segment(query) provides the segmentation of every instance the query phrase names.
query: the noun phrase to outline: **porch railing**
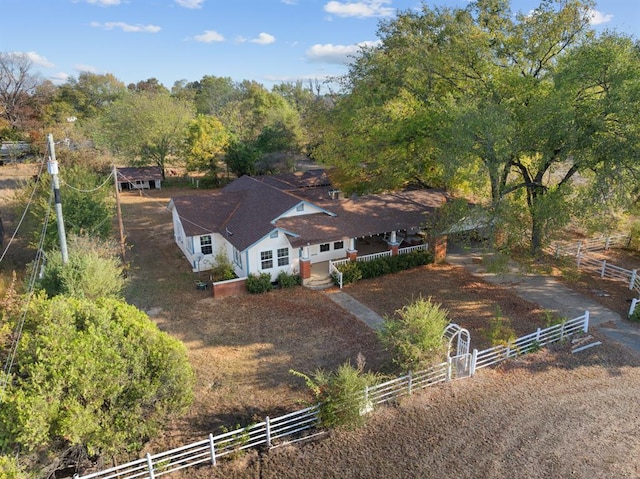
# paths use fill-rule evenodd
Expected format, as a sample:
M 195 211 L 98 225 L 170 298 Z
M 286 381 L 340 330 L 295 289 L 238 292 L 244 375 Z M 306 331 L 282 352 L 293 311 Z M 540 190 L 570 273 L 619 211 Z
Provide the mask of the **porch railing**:
M 346 257 L 345 259 L 333 260 L 329 260 L 329 273 L 331 276 L 336 278 L 336 282 L 340 289 L 343 285 L 343 276 L 338 267 L 348 263 L 352 261 Z M 356 257 L 356 262 L 364 262 L 373 261 L 384 257 L 388 257 L 392 256 L 392 250 L 385 251 Z M 398 249 L 398 255 L 406 254 L 418 251 L 427 251 L 429 245 L 427 243 Z

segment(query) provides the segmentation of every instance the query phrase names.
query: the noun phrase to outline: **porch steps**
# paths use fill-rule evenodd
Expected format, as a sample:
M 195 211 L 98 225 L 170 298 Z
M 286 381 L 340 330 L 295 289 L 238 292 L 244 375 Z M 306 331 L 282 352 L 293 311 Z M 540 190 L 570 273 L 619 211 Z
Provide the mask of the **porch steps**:
M 304 286 L 310 289 L 317 290 L 325 290 L 330 288 L 334 286 L 333 280 L 330 276 L 326 277 L 313 276 L 303 284 Z

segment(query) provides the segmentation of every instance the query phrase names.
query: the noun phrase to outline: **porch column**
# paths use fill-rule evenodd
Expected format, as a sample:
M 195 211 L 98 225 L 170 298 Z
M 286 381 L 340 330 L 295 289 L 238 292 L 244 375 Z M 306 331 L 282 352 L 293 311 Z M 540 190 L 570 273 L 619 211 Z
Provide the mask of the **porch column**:
M 347 250 L 347 259 L 354 262 L 357 260 L 357 251 L 355 248 L 355 243 L 356 239 L 354 238 L 350 238 L 349 241 L 349 247 Z
M 433 259 L 434 263 L 439 263 L 444 261 L 446 257 L 447 249 L 447 235 L 442 235 L 434 238 L 433 243 L 433 247 L 434 257 Z
M 311 261 L 309 257 L 309 250 L 308 246 L 304 246 L 301 250 L 301 256 L 299 260 L 300 268 L 300 276 L 303 281 L 307 279 L 311 278 Z
M 388 244 L 388 248 L 391 252 L 392 256 L 397 256 L 399 253 L 399 247 L 400 243 L 397 240 L 397 234 L 395 230 L 390 232 L 390 238 Z

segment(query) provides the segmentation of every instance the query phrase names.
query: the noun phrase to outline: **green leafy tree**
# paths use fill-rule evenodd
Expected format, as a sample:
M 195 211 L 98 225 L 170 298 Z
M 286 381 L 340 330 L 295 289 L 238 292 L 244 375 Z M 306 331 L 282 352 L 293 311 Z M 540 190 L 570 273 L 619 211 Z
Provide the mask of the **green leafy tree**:
M 192 170 L 209 172 L 213 175 L 217 174 L 219 169 L 219 161 L 223 159 L 224 153 L 230 142 L 230 135 L 224 126 L 217 118 L 212 116 L 199 114 L 188 124 L 184 146 L 187 169 Z
M 8 378 L 0 410 L 0 442 L 4 450 L 19 448 L 24 451 L 55 453 L 73 447 L 85 449 L 90 456 L 139 450 L 169 416 L 185 410 L 192 400 L 193 372 L 188 362 L 184 345 L 163 332 L 141 311 L 115 299 L 101 299 L 96 301 L 59 296 L 49 299 L 42 295 L 35 295 L 30 301 L 23 325 L 21 340 L 16 351 L 15 365 Z M 21 317 L 12 315 L 8 319 L 13 327 Z
M 144 92 L 130 93 L 108 107 L 100 118 L 99 125 L 94 132 L 94 139 L 98 145 L 106 147 L 117 156 L 126 158 L 131 165 L 144 165 L 153 164 L 162 168 L 163 174 L 166 162 L 180 153 L 184 143 L 187 126 L 194 116 L 192 104 L 163 93 L 154 93 Z
M 65 108 L 61 106 L 58 108 L 67 111 L 71 109 L 76 117 L 81 121 L 86 119 L 93 118 L 100 114 L 113 103 L 122 98 L 127 92 L 125 85 L 112 74 L 96 74 L 88 72 L 82 72 L 77 78 L 71 77 L 62 85 L 58 89 L 58 93 L 56 101 L 59 105 L 65 104 L 69 106 Z
M 67 167 L 61 163 L 59 169 L 60 193 L 65 231 L 68 236 L 91 236 L 101 239 L 106 239 L 111 235 L 114 210 L 113 186 L 106 175 L 100 175 L 88 166 L 81 163 L 76 163 Z M 51 175 L 44 173 L 39 176 L 36 184 L 28 183 L 19 191 L 16 207 L 22 212 L 27 204 L 31 199 L 31 205 L 29 209 L 29 227 L 32 231 L 33 245 L 38 244 L 40 237 L 43 222 L 48 219 L 44 249 L 49 251 L 59 244 L 57 224 L 57 218 L 53 210 Z M 30 195 L 36 186 L 33 201 Z
M 118 246 L 112 241 L 104 241 L 89 237 L 79 237 L 73 236 L 68 239 L 68 260 L 66 264 L 62 262 L 62 256 L 57 249 L 46 254 L 46 262 L 42 276 L 38 282 L 38 286 L 46 291 L 47 295 L 51 297 L 58 295 L 95 300 L 104 297 L 119 297 L 125 283 L 123 266 L 118 255 Z
M 637 142 L 638 84 L 639 51 L 631 39 L 609 33 L 596 37 L 589 25 L 593 2 L 577 0 L 542 1 L 532 12 L 513 14 L 508 0 L 478 0 L 463 8 L 429 8 L 405 12 L 380 25 L 381 46 L 361 52 L 345 80 L 346 89 L 326 121 L 326 135 L 314 153 L 320 160 L 338 166 L 337 178 L 353 189 L 377 190 L 400 187 L 413 183 L 466 189 L 486 197 L 489 206 L 497 215 L 523 203 L 526 210 L 525 223 L 532 253 L 537 254 L 551 234 L 571 215 L 571 207 L 585 179 L 597 199 L 598 182 L 621 186 L 620 180 L 634 177 L 637 170 L 628 160 L 637 157 Z
M 420 298 L 410 304 L 405 306 L 396 312 L 393 318 L 385 318 L 384 325 L 380 333 L 380 337 L 384 344 L 392 351 L 395 363 L 406 370 L 413 370 L 431 365 L 435 361 L 442 360 L 446 350 L 446 346 L 443 341 L 443 333 L 449 323 L 448 314 L 438 303 L 434 303 L 430 298 Z

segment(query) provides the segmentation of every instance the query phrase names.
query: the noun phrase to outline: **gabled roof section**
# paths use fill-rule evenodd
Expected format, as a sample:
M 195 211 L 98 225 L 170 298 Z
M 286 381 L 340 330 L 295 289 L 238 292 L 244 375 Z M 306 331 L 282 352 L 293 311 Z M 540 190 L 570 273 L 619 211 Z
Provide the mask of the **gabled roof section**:
M 279 216 L 293 208 L 304 200 L 290 193 L 278 189 L 248 176 L 243 176 L 220 190 L 205 196 L 178 197 L 171 200 L 181 219 L 186 235 L 191 236 L 218 232 L 240 251 L 245 249 L 272 232 L 276 227 L 274 223 Z
M 287 173 L 275 175 L 262 175 L 255 178 L 259 181 L 268 184 L 284 191 L 291 191 L 300 189 L 328 187 L 331 186 L 331 182 L 327 174 L 326 170 L 318 168 L 300 172 Z
M 158 166 L 148 166 L 146 167 L 117 167 L 118 181 L 121 182 L 149 181 L 156 180 L 162 180 L 162 169 Z
M 388 232 L 423 227 L 427 216 L 446 202 L 446 194 L 441 190 L 415 190 L 409 191 L 365 196 L 354 199 L 329 201 L 315 204 L 335 213 L 335 216 L 317 214 L 284 218 L 277 221 L 277 226 L 285 230 L 297 232 L 298 236 L 290 239 L 292 246 L 296 247 L 333 241 L 346 237 L 359 237 L 375 235 Z

